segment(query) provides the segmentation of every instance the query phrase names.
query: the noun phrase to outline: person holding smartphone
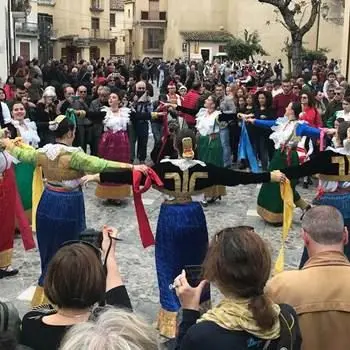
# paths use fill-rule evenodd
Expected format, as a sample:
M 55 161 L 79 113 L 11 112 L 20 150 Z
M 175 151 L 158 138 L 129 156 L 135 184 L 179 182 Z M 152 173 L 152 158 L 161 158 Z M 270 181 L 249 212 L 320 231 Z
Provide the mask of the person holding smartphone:
M 214 185 L 235 186 L 242 184 L 247 184 L 265 182 L 283 182 L 283 176 L 279 171 L 270 173 L 261 173 L 257 174 L 239 172 L 219 167 L 195 159 L 196 143 L 196 137 L 190 129 L 182 129 L 175 137 L 174 144 L 178 153 L 178 159 L 165 159 L 151 167 L 165 186 L 155 186 L 156 189 L 164 194 L 164 200 L 162 204 L 158 220 L 155 244 L 155 253 L 157 274 L 160 293 L 160 300 L 161 308 L 158 319 L 158 327 L 161 335 L 171 339 L 175 337 L 177 326 L 176 317 L 180 307 L 180 303 L 173 290 L 169 287 L 175 278 L 186 265 L 201 265 L 207 252 L 208 244 L 208 235 L 206 219 L 200 202 L 203 198 L 203 194 L 206 190 Z M 124 183 L 131 184 L 138 181 L 137 175 L 124 172 L 117 175 L 107 174 L 88 175 L 82 179 L 83 183 L 92 181 L 104 183 Z M 140 220 L 138 225 L 141 229 L 147 226 L 147 222 Z M 140 212 L 138 204 L 135 200 L 136 206 L 136 213 L 139 217 Z M 209 294 L 202 300 L 204 304 L 209 301 Z M 146 247 L 144 236 L 140 231 L 142 240 Z M 146 177 L 142 175 L 145 182 Z
M 63 244 L 52 259 L 48 267 L 44 285 L 45 295 L 50 299 L 50 304 L 25 314 L 22 321 L 21 343 L 36 350 L 57 349 L 65 333 L 74 325 L 85 322 L 94 317 L 95 306 L 111 305 L 131 310 L 132 306 L 126 289 L 123 283 L 116 257 L 116 244 L 117 230 L 111 227 L 104 226 L 102 230 L 102 245 L 98 247 L 84 241 L 69 241 Z M 51 305 L 55 305 L 54 309 Z

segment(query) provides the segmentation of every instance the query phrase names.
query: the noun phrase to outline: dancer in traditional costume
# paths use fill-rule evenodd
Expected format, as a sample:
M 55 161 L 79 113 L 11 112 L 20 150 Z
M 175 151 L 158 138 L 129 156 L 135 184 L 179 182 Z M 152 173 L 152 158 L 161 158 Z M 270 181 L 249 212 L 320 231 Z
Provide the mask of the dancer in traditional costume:
M 119 95 L 115 93 L 112 93 L 109 98 L 109 107 L 105 107 L 101 111 L 106 113 L 103 121 L 104 127 L 104 132 L 101 137 L 98 151 L 100 157 L 108 160 L 124 162 L 129 162 L 131 158 L 130 153 L 130 146 L 128 132 L 128 128 L 130 121 L 130 109 L 124 107 L 120 108 L 121 101 Z M 106 184 L 99 184 L 96 189 L 96 197 L 112 201 L 119 205 L 121 200 L 131 195 L 131 185 Z
M 223 151 L 220 136 L 219 116 L 221 115 L 221 112 L 217 110 L 217 102 L 215 96 L 209 96 L 205 101 L 204 107 L 198 112 L 196 122 L 196 128 L 199 134 L 198 153 L 198 159 L 206 163 L 209 163 L 219 167 L 224 167 L 223 156 Z M 205 199 L 203 202 L 204 206 L 208 197 L 210 202 L 213 202 L 226 194 L 226 190 L 224 186 L 218 185 L 219 186 L 214 186 L 205 191 Z
M 328 205 L 337 208 L 343 215 L 345 225 L 350 229 L 350 122 L 342 122 L 339 126 L 336 136 L 337 143 L 334 148 L 330 147 L 325 151 L 318 153 L 310 160 L 299 166 L 283 169 L 282 171 L 289 179 L 297 179 L 306 176 L 311 176 L 315 174 L 319 174 L 319 183 L 317 196 L 312 203 L 316 205 Z M 308 259 L 308 254 L 305 247 L 301 262 L 301 268 Z M 350 260 L 350 247 L 348 242 L 343 249 L 346 255 Z
M 238 172 L 222 168 L 193 159 L 196 139 L 192 131 L 188 129 L 183 129 L 177 134 L 175 143 L 178 152 L 182 157 L 178 159 L 164 159 L 159 163 L 153 166 L 152 170 L 158 175 L 164 186 L 160 187 L 158 181 L 156 189 L 165 194 L 166 197 L 159 214 L 155 245 L 156 264 L 160 295 L 161 310 L 159 314 L 158 325 L 161 335 L 174 339 L 176 331 L 176 318 L 180 305 L 175 293 L 169 287 L 179 272 L 187 265 L 201 265 L 206 254 L 208 243 L 208 235 L 205 216 L 201 205 L 198 201 L 198 197 L 207 189 L 215 185 L 234 186 L 241 184 L 247 184 L 282 180 L 280 172 L 254 174 Z M 136 183 L 137 179 L 129 173 L 105 174 L 86 176 L 85 181 L 128 183 Z M 150 245 L 154 242 L 147 237 L 142 236 L 144 246 Z M 147 234 L 143 230 L 147 225 L 143 222 L 138 222 L 141 234 Z M 138 213 L 139 205 L 135 199 L 138 219 L 143 216 Z M 207 295 L 201 302 L 208 302 L 211 295 Z M 147 238 L 148 244 L 144 243 Z M 146 184 L 148 179 L 144 179 Z
M 68 116 L 59 116 L 49 125 L 56 135 L 56 144 L 48 144 L 37 150 L 29 146 L 7 139 L 1 140 L 0 145 L 5 146 L 9 153 L 22 162 L 33 164 L 37 167 L 35 171 L 33 201 L 33 226 L 36 230 L 40 253 L 42 274 L 39 279 L 39 285 L 34 296 L 32 303 L 35 306 L 46 302 L 42 287 L 48 264 L 53 256 L 62 244 L 66 241 L 78 239 L 81 232 L 86 228 L 83 192 L 80 185 L 80 178 L 87 172 L 94 173 L 108 171 L 131 171 L 134 167 L 129 164 L 110 161 L 87 155 L 79 148 L 71 146 L 75 137 L 76 123 L 76 117 L 70 112 Z M 46 181 L 44 190 L 42 179 L 42 173 Z M 142 170 L 148 167 L 137 166 Z
M 270 171 L 284 168 L 291 165 L 298 165 L 299 161 L 298 154 L 296 149 L 304 146 L 298 144 L 301 136 L 308 136 L 312 138 L 320 138 L 320 130 L 315 128 L 310 127 L 307 123 L 298 120 L 298 117 L 301 112 L 301 107 L 299 103 L 290 103 L 286 109 L 285 117 L 274 120 L 260 120 L 249 118 L 246 120 L 258 127 L 270 128 L 273 131 L 269 138 L 274 142 L 275 148 L 275 152 L 272 160 L 269 166 Z M 280 186 L 272 184 L 264 184 L 259 192 L 257 212 L 265 221 L 272 224 L 279 225 L 283 223 L 283 203 L 280 192 Z M 294 195 L 294 201 L 295 205 L 304 211 L 309 207 L 309 204 L 303 200 L 295 189 L 297 180 L 293 180 L 291 183 Z
M 12 165 L 12 163 L 16 160 L 5 151 L 1 149 L 0 154 L 0 198 L 1 202 L 0 209 L 0 221 L 1 225 L 0 232 L 0 279 L 16 275 L 19 271 L 11 267 L 13 251 L 14 235 L 17 221 L 22 237 L 25 250 L 33 249 L 35 245 L 30 227 L 28 221 L 25 216 L 19 195 L 17 191 L 16 181 Z M 5 137 L 5 129 L 0 129 L 0 138 Z
M 25 144 L 30 145 L 34 148 L 38 148 L 40 140 L 39 136 L 38 136 L 36 124 L 26 117 L 26 109 L 22 103 L 15 103 L 12 107 L 12 124 L 16 130 L 16 136 L 20 137 Z M 33 164 L 20 162 L 15 165 L 15 170 L 17 186 L 22 202 L 25 211 L 29 220 L 31 220 L 32 198 L 32 186 L 34 170 L 35 168 Z

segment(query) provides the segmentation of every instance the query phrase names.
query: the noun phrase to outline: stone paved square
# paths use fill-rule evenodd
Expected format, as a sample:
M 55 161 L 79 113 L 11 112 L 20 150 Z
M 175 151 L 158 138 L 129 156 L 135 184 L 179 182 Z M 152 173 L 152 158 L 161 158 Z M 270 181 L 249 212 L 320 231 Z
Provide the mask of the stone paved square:
M 107 206 L 93 195 L 95 186 L 91 184 L 85 191 L 86 214 L 88 227 L 100 228 L 105 224 L 111 225 L 117 228 L 123 241 L 118 243 L 117 256 L 123 278 L 133 303 L 134 308 L 151 322 L 155 321 L 158 308 L 158 293 L 154 257 L 154 248 L 143 249 L 140 241 L 134 208 L 132 199 L 120 207 Z M 250 185 L 228 188 L 228 195 L 219 202 L 205 209 L 209 233 L 210 237 L 220 229 L 229 226 L 247 224 L 252 226 L 270 243 L 274 259 L 280 246 L 281 228 L 266 225 L 256 213 L 255 209 L 257 194 L 260 186 Z M 40 264 L 39 253 L 37 249 L 29 252 L 25 252 L 20 238 L 16 238 L 14 252 L 13 266 L 20 269 L 20 273 L 16 277 L 0 280 L 0 299 L 13 302 L 19 310 L 21 315 L 29 310 L 31 295 L 40 272 Z M 286 261 L 286 268 L 290 269 L 298 266 L 302 249 L 302 242 L 300 238 L 300 211 L 296 208 L 292 228 L 287 242 Z M 162 198 L 161 194 L 155 190 L 151 190 L 144 195 L 145 207 L 149 217 L 153 232 L 155 232 L 160 205 Z M 305 199 L 311 200 L 315 191 L 314 186 L 307 191 L 299 189 Z M 218 293 L 214 291 L 213 298 L 215 303 L 218 297 Z

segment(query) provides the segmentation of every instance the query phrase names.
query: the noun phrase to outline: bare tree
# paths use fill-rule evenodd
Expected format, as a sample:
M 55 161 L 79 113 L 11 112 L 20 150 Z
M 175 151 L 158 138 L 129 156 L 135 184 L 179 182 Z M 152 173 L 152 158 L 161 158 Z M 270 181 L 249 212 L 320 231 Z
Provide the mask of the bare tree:
M 309 32 L 313 26 L 321 9 L 322 0 L 257 0 L 261 3 L 270 4 L 276 8 L 275 12 L 280 14 L 282 18 L 278 19 L 278 22 L 286 28 L 291 33 L 292 56 L 293 70 L 293 74 L 298 75 L 302 74 L 302 48 L 303 38 L 307 32 Z M 303 18 L 297 24 L 297 17 L 301 16 Z M 307 7 L 311 10 L 306 11 Z M 308 16 L 308 18 L 304 17 Z

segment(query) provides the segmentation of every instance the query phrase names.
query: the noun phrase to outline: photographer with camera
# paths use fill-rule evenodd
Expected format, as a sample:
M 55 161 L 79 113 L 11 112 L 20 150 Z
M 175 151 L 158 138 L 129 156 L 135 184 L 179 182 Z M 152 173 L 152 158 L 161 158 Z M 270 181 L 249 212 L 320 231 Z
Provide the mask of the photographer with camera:
M 50 302 L 48 306 L 32 311 L 24 315 L 22 323 L 22 330 L 21 343 L 36 350 L 58 349 L 61 339 L 69 328 L 74 325 L 88 321 L 96 314 L 96 306 L 112 305 L 132 310 L 130 300 L 119 271 L 119 267 L 115 256 L 116 250 L 117 230 L 104 225 L 102 233 L 81 235 L 81 241 L 69 241 L 63 244 L 49 264 L 44 284 L 45 294 Z M 55 310 L 51 305 L 55 305 Z

